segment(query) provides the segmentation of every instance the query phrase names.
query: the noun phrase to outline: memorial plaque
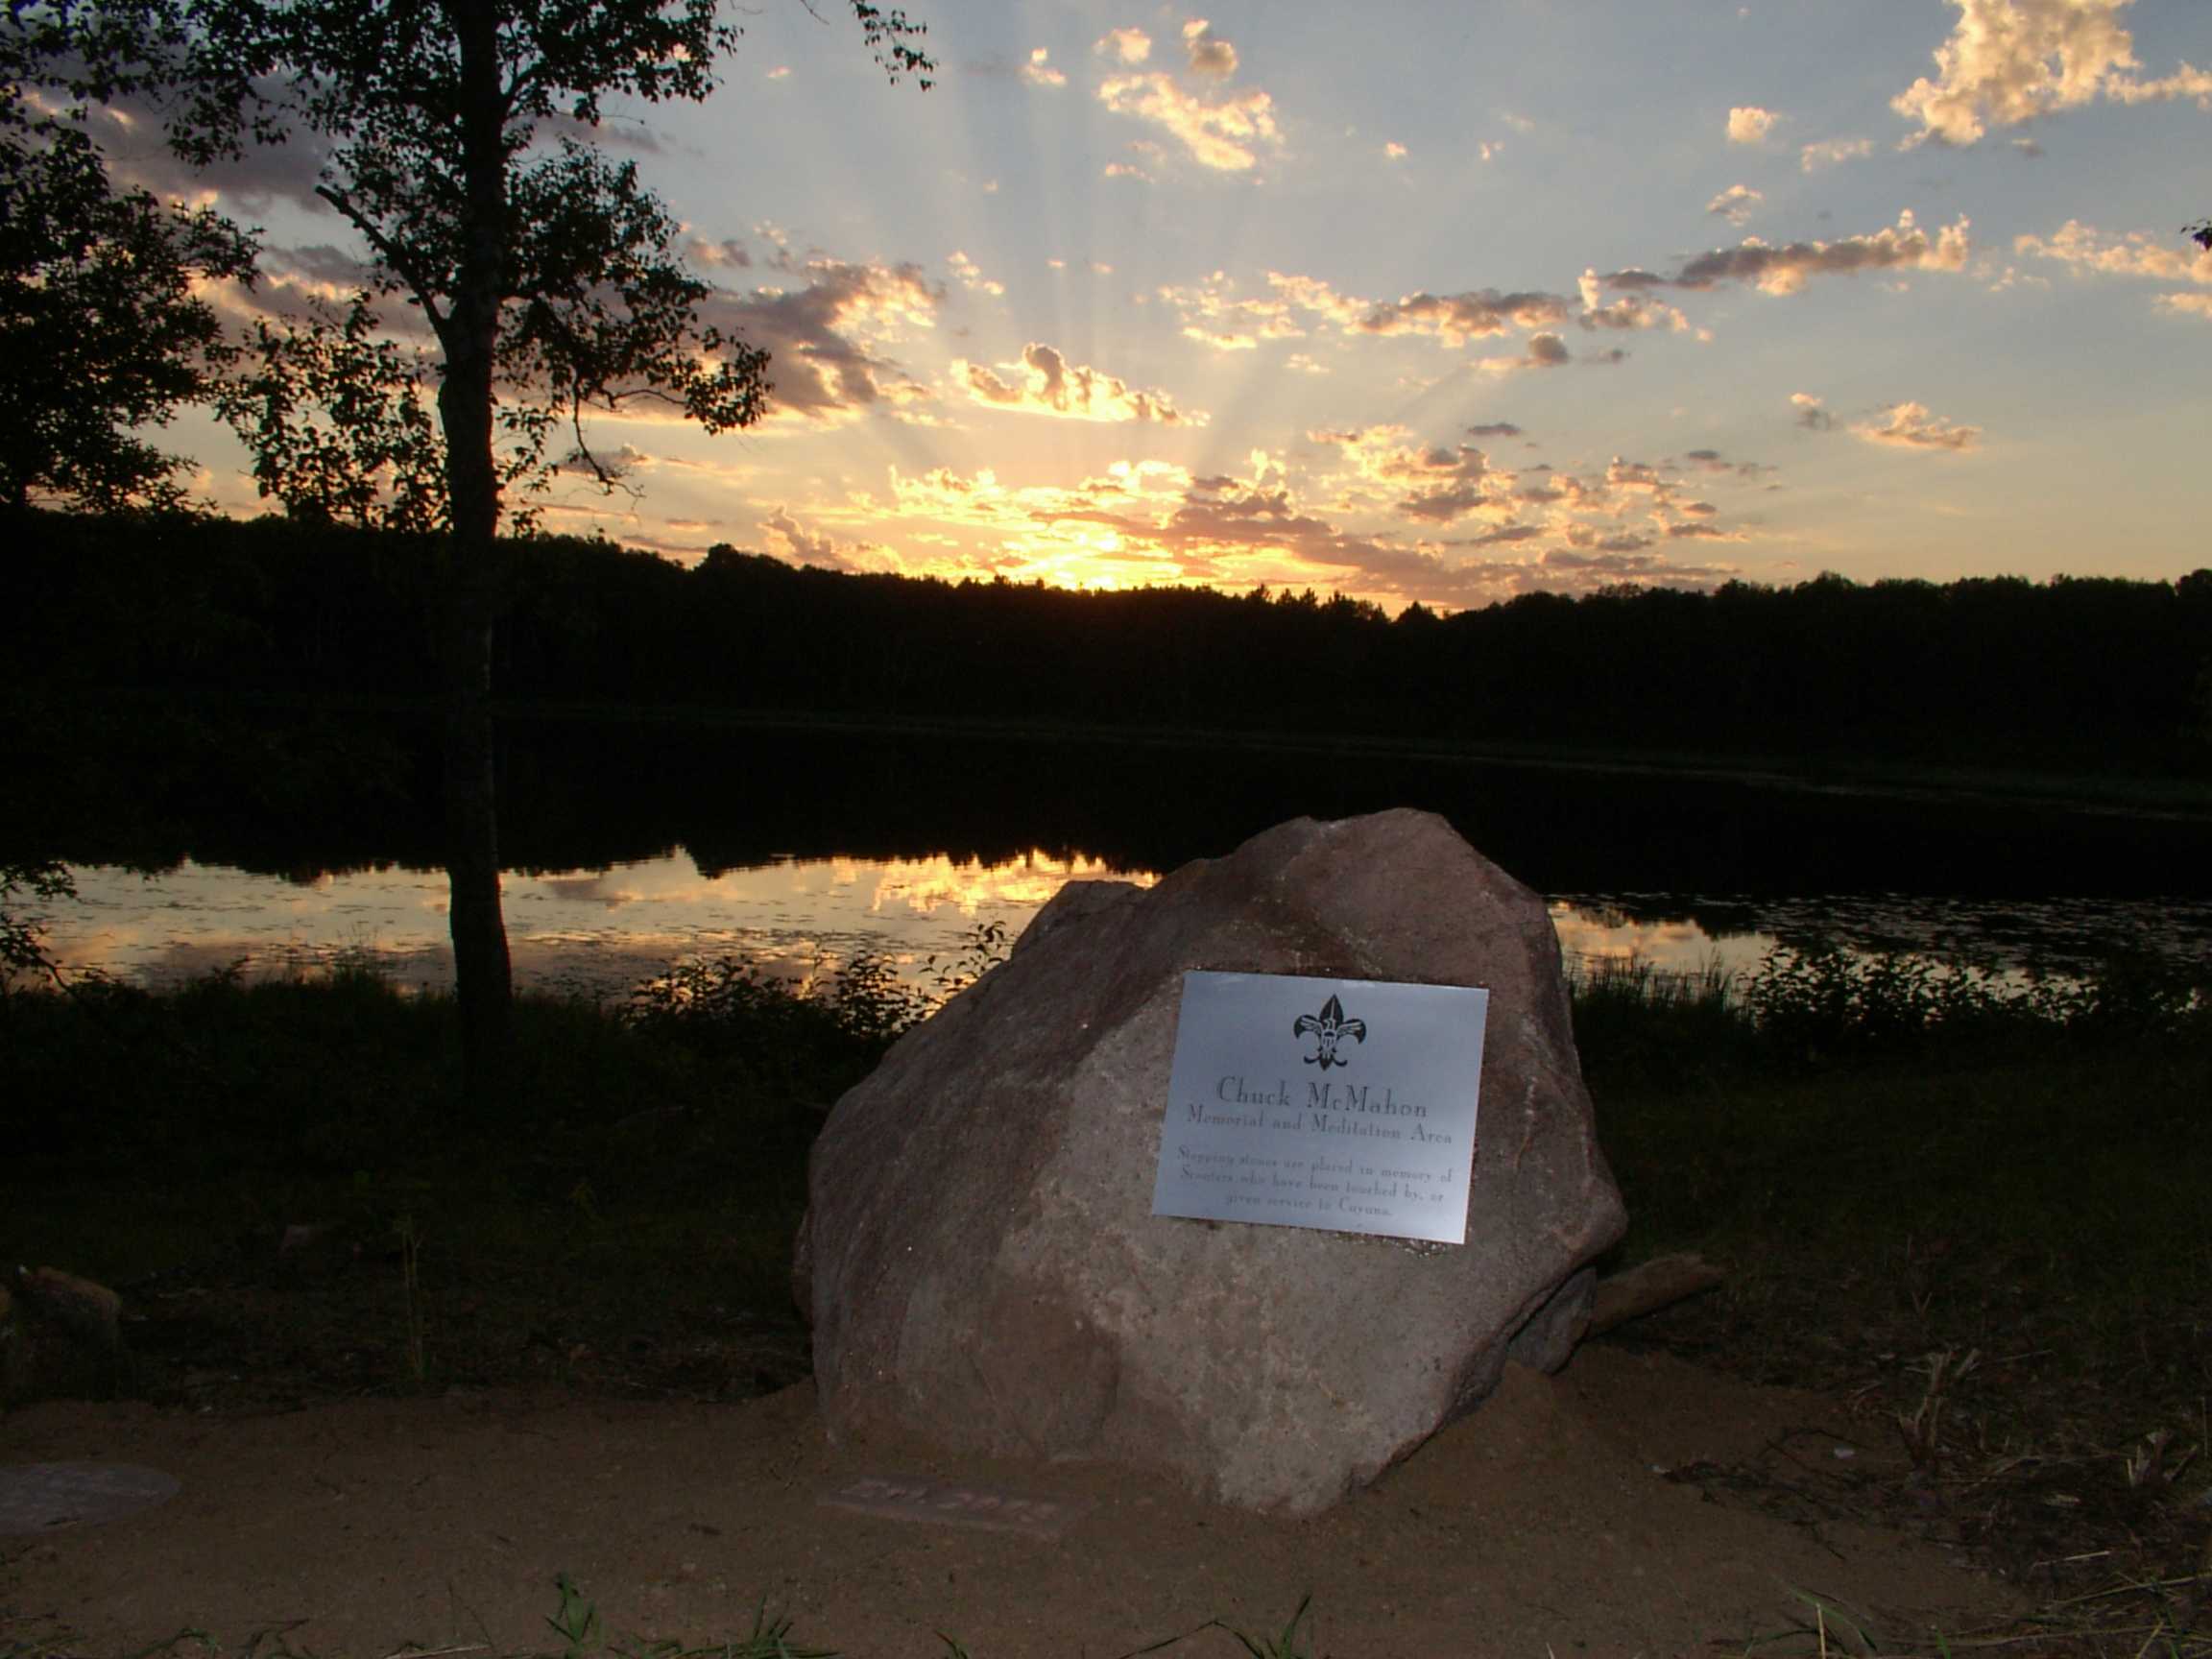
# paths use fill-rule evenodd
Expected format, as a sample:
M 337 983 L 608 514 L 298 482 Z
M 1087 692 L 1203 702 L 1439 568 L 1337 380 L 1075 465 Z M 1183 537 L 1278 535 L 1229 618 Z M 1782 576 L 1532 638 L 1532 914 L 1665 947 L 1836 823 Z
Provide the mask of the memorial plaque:
M 1284 975 L 1193 971 L 1186 974 L 1155 1186 L 1154 1214 L 1327 1229 L 1456 1243 L 1464 1242 L 1487 1000 L 1484 989 Z

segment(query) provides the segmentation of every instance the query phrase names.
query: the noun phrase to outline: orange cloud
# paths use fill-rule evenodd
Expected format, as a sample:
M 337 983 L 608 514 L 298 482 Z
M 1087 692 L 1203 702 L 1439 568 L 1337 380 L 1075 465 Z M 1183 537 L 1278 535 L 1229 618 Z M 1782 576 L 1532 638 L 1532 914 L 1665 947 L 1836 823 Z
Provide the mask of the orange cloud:
M 1218 270 L 1198 285 L 1164 286 L 1155 291 L 1158 298 L 1174 308 L 1182 319 L 1184 336 L 1220 350 L 1251 349 L 1262 339 L 1304 338 L 1306 331 L 1292 315 L 1292 304 L 1286 301 L 1237 298 L 1236 282 Z
M 1562 296 L 1534 292 L 1503 293 L 1488 289 L 1448 296 L 1418 293 L 1392 302 L 1380 302 L 1370 307 L 1356 325 L 1358 331 L 1375 335 L 1430 334 L 1448 347 L 1458 348 L 1471 339 L 1501 335 L 1515 327 L 1533 329 L 1564 323 L 1573 313 Z
M 1764 142 L 1781 118 L 1776 113 L 1756 106 L 1732 108 L 1727 118 L 1726 132 L 1728 141 L 1735 144 L 1755 145 Z
M 1202 426 L 1209 419 L 1203 412 L 1179 410 L 1165 393 L 1132 390 L 1124 381 L 1089 367 L 1069 363 L 1055 348 L 1034 341 L 1023 348 L 1020 382 L 1005 379 L 989 368 L 956 361 L 951 371 L 974 401 L 999 409 L 1095 421 L 1148 421 L 1162 424 Z
M 1800 164 L 1802 172 L 1811 173 L 1822 168 L 1866 157 L 1874 148 L 1872 139 L 1834 139 L 1806 144 L 1800 150 Z
M 1111 30 L 1094 45 L 1094 52 L 1125 64 L 1138 64 L 1149 59 L 1152 43 L 1150 36 L 1141 28 L 1126 27 Z
M 2186 252 L 2167 245 L 2140 230 L 2116 237 L 2104 237 L 2093 228 L 2071 219 L 2048 239 L 2027 234 L 2015 238 L 2015 252 L 2061 261 L 2085 271 L 2212 286 L 2212 248 Z
M 955 250 L 947 259 L 947 266 L 965 288 L 996 297 L 1003 296 L 1005 289 L 1003 283 L 985 277 L 977 265 L 961 251 Z
M 1969 221 L 1962 217 L 1931 237 L 1909 209 L 1901 213 L 1896 227 L 1829 242 L 1808 241 L 1774 246 L 1753 236 L 1733 249 L 1717 250 L 1692 258 L 1671 278 L 1634 269 L 1612 273 L 1601 279 L 1608 287 L 1631 289 L 1665 287 L 1702 291 L 1729 281 L 1744 282 L 1773 296 L 1799 294 L 1814 275 L 1851 274 L 1870 270 L 1962 271 L 1970 254 Z
M 1212 79 L 1225 79 L 1234 74 L 1238 64 L 1235 48 L 1227 39 L 1213 34 L 1210 23 L 1202 19 L 1193 19 L 1185 23 L 1182 32 L 1186 44 L 1188 66 L 1193 74 Z
M 1412 519 L 1446 524 L 1479 510 L 1509 518 L 1518 510 L 1510 493 L 1515 474 L 1491 468 L 1486 452 L 1473 445 L 1423 445 L 1411 443 L 1408 428 L 1393 423 L 1365 429 L 1320 430 L 1308 434 L 1311 441 L 1335 447 L 1351 468 L 1354 494 L 1390 501 L 1395 512 Z
M 1937 77 L 1922 77 L 1892 100 L 1893 110 L 1922 124 L 1908 145 L 1931 139 L 1962 146 L 1978 142 L 1991 126 L 2008 127 L 2092 102 L 2101 96 L 2125 104 L 2189 98 L 2212 108 L 2212 75 L 2183 62 L 2173 75 L 2148 82 L 2137 79 L 2131 36 L 2119 19 L 2129 0 L 1950 0 L 1961 13 L 1950 36 L 1935 50 Z
M 1097 97 L 1110 110 L 1157 124 L 1179 141 L 1199 164 L 1217 171 L 1247 172 L 1257 165 L 1260 152 L 1279 150 L 1282 140 L 1269 95 L 1258 88 L 1211 100 L 1183 88 L 1171 75 L 1155 71 L 1108 77 L 1098 87 Z M 1215 42 L 1227 55 L 1209 57 L 1208 62 L 1227 62 L 1228 69 L 1198 71 L 1214 79 L 1234 68 L 1234 54 L 1224 42 Z M 1201 36 L 1193 39 L 1191 57 L 1194 67 L 1201 58 Z
M 1796 410 L 1795 425 L 1813 431 L 1829 431 L 1835 426 L 1835 417 L 1823 407 L 1824 400 L 1817 396 L 1802 392 L 1791 394 L 1791 402 Z
M 857 497 L 844 517 L 872 524 L 875 537 L 945 546 L 949 536 L 967 544 L 957 567 L 1073 586 L 1185 585 L 1309 587 L 1383 600 L 1455 609 L 1538 589 L 1577 591 L 1620 581 L 1704 587 L 1734 573 L 1734 565 L 1676 561 L 1664 550 L 1671 543 L 1737 541 L 1742 534 L 1714 525 L 1710 501 L 1672 502 L 1673 480 L 1626 461 L 1608 470 L 1622 482 L 1578 480 L 1539 469 L 1542 484 L 1519 490 L 1474 450 L 1414 445 L 1401 427 L 1312 434 L 1340 452 L 1358 493 L 1416 523 L 1444 524 L 1455 517 L 1444 495 L 1461 488 L 1481 493 L 1486 517 L 1510 517 L 1516 508 L 1534 510 L 1539 519 L 1490 523 L 1472 535 L 1439 541 L 1360 532 L 1306 504 L 1285 460 L 1256 450 L 1244 471 L 1199 476 L 1160 463 L 1121 463 L 1073 488 L 1004 485 L 988 469 L 967 476 L 940 468 L 914 477 L 892 469 L 890 501 Z
M 701 307 L 701 320 L 773 354 L 768 375 L 773 387 L 770 420 L 788 415 L 816 424 L 848 421 L 873 406 L 895 406 L 926 400 L 934 396 L 881 350 L 914 331 L 933 328 L 941 293 L 915 265 L 855 264 L 821 257 L 803 267 L 806 286 L 793 291 L 764 286 L 743 296 L 718 289 Z
M 1926 406 L 1913 400 L 1890 405 L 1882 414 L 1887 418 L 1856 422 L 1849 429 L 1865 442 L 1910 449 L 1963 452 L 1976 446 L 1981 437 L 1981 428 L 1954 423 L 1934 416 Z
M 1718 194 L 1708 203 L 1706 212 L 1725 217 L 1733 224 L 1740 226 L 1745 223 L 1764 196 L 1761 192 L 1743 183 L 1737 183 Z

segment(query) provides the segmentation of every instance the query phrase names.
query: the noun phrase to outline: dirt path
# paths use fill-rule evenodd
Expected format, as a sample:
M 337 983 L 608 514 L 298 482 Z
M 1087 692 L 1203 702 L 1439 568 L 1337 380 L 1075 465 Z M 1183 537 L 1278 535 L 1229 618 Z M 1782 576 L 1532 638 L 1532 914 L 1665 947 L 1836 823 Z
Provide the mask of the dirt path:
M 1841 1599 L 1879 1620 L 1885 1651 L 1922 1644 L 1933 1621 L 1955 1631 L 2012 1609 L 2007 1588 L 1963 1570 L 1944 1550 L 1844 1519 L 1850 1480 L 1884 1458 L 1877 1433 L 1817 1397 L 1753 1388 L 1666 1358 L 1598 1344 L 1551 1381 L 1511 1368 L 1494 1399 L 1360 1497 L 1315 1520 L 1292 1525 L 1190 1503 L 1167 1486 L 1099 1466 L 954 1463 L 913 1446 L 828 1447 L 806 1384 L 741 1406 L 675 1406 L 481 1395 L 428 1401 L 366 1400 L 268 1416 L 224 1419 L 137 1406 L 46 1405 L 0 1420 L 0 1463 L 111 1458 L 167 1470 L 184 1489 L 165 1506 L 107 1525 L 0 1543 L 0 1640 L 59 1623 L 81 1633 L 74 1651 L 106 1659 L 197 1626 L 237 1650 L 255 1630 L 290 1626 L 287 1641 L 329 1659 L 387 1654 L 403 1642 L 554 1651 L 552 1575 L 565 1570 L 598 1602 L 608 1634 L 706 1641 L 749 1631 L 759 1598 L 795 1619 L 794 1638 L 863 1659 L 942 1655 L 945 1631 L 979 1659 L 1110 1659 L 1215 1619 L 1272 1637 L 1310 1592 L 1318 1654 L 1401 1658 L 1727 1652 L 1815 1622 L 1805 1592 Z M 867 1517 L 820 1505 L 818 1495 L 866 1474 L 989 1482 L 1094 1505 L 1058 1541 Z M 1226 1632 L 1209 1629 L 1172 1650 L 1231 1659 L 1243 1651 Z M 1761 1654 L 1817 1650 L 1803 1634 L 1755 1647 Z

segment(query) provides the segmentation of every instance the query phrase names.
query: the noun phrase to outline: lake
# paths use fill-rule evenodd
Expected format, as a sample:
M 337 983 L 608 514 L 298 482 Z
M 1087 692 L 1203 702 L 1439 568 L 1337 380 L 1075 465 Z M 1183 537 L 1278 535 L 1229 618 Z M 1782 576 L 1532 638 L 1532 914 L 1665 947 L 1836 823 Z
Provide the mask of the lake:
M 1440 811 L 1495 860 L 1544 894 L 1570 956 L 1639 956 L 1665 967 L 1747 966 L 1779 940 L 2077 968 L 2115 950 L 2201 959 L 2212 954 L 2212 821 L 2019 801 L 1582 764 L 1516 764 L 1086 741 L 1012 743 L 970 738 L 626 728 L 518 721 L 504 734 L 506 912 L 520 981 L 608 996 L 685 956 L 735 953 L 795 977 L 874 950 L 918 979 L 986 922 L 1016 931 L 1069 878 L 1149 880 L 1291 816 L 1337 817 L 1402 805 Z M 51 947 L 62 962 L 159 985 L 243 961 L 250 973 L 311 972 L 343 954 L 373 960 L 402 985 L 445 984 L 445 885 L 421 812 L 401 802 L 279 814 L 174 813 L 122 862 L 75 859 L 82 902 L 55 910 Z

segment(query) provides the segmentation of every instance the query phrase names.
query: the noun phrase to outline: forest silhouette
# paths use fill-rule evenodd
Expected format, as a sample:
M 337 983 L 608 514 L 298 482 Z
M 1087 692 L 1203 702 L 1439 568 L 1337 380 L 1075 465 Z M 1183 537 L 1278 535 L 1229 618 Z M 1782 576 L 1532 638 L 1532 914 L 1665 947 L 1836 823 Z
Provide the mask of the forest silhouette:
M 1574 599 L 1544 591 L 1449 615 L 1303 591 L 1229 595 L 1203 588 L 1086 592 L 1031 585 L 829 572 L 719 545 L 693 567 L 600 541 L 541 537 L 501 542 L 500 706 L 692 710 L 800 719 L 1119 728 L 1167 734 L 1579 749 L 1809 761 L 1858 760 L 2199 777 L 2212 774 L 2212 569 L 2169 582 L 2098 578 L 1851 581 L 1829 573 L 1789 588 L 1731 583 L 1710 591 L 1614 587 Z M 325 709 L 346 702 L 399 707 L 436 691 L 438 540 L 287 522 L 37 514 L 16 519 L 17 701 L 54 741 L 116 693 Z

